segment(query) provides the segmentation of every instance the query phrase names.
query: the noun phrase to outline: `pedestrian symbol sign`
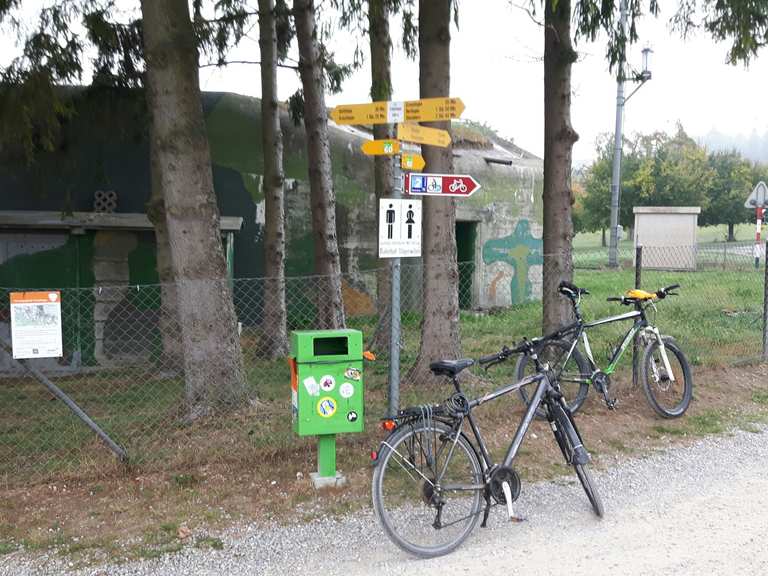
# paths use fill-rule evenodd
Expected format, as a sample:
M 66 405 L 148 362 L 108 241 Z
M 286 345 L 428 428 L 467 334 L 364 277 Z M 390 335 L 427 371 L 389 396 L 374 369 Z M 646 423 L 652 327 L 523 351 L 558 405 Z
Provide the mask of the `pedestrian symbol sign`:
M 379 216 L 379 258 L 421 257 L 421 201 L 413 199 L 396 199 L 387 198 L 380 199 Z

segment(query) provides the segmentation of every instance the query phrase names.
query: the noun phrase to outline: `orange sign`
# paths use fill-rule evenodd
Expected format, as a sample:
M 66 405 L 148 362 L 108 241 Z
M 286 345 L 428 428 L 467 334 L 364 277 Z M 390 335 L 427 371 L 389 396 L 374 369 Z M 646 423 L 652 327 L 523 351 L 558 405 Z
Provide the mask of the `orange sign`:
M 444 130 L 425 127 L 410 123 L 397 125 L 397 139 L 420 144 L 443 147 L 447 147 L 451 142 L 450 134 Z
M 10 293 L 10 300 L 11 304 L 43 304 L 60 302 L 60 292 L 55 291 L 39 292 L 14 292 Z
M 361 147 L 364 154 L 376 156 L 377 155 L 394 155 L 400 153 L 400 142 L 388 139 L 386 140 L 370 140 L 363 143 Z
M 423 157 L 419 154 L 413 153 L 404 153 L 401 157 L 401 165 L 402 169 L 406 170 L 419 171 L 423 170 L 425 166 L 425 161 Z
M 409 122 L 442 121 L 460 117 L 465 108 L 461 98 L 439 97 L 408 101 L 381 101 L 361 104 L 343 105 L 335 107 L 330 113 L 331 119 L 338 124 L 375 124 Z

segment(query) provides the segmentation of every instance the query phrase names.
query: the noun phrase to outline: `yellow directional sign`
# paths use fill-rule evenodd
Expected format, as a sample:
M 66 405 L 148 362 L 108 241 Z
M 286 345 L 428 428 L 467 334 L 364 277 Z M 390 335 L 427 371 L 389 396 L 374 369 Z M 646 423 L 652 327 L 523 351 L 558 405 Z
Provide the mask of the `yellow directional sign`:
M 442 147 L 447 147 L 451 142 L 450 134 L 444 130 L 425 127 L 414 124 L 397 124 L 397 139 L 409 142 Z
M 406 170 L 419 171 L 423 170 L 425 166 L 425 161 L 423 157 L 419 154 L 413 153 L 404 153 L 401 157 L 401 165 L 402 169 Z
M 410 122 L 442 121 L 460 117 L 465 108 L 461 98 L 439 97 L 408 101 L 382 101 L 369 103 L 337 106 L 331 111 L 330 116 L 333 121 L 338 124 L 374 124 Z
M 388 139 L 386 140 L 370 140 L 363 143 L 361 147 L 364 154 L 369 155 L 394 155 L 400 153 L 400 141 Z

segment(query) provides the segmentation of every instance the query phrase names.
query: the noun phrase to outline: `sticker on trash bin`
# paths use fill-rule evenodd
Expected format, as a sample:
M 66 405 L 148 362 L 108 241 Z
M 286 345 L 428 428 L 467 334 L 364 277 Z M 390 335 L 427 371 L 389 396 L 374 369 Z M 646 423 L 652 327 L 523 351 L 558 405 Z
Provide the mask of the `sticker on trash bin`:
M 317 412 L 321 417 L 328 418 L 332 417 L 335 413 L 337 408 L 335 400 L 331 397 L 328 396 L 321 399 L 317 404 Z
M 319 385 L 313 376 L 304 379 L 303 384 L 307 392 L 311 396 L 319 396 L 320 389 Z
M 349 367 L 345 372 L 345 377 L 351 380 L 358 381 L 361 379 L 361 370 L 353 367 Z
M 355 422 L 358 418 L 358 413 L 354 411 L 350 411 L 347 415 L 347 420 L 352 423 Z
M 321 378 L 320 384 L 320 388 L 325 392 L 329 392 L 333 390 L 335 386 L 335 380 L 333 376 L 329 375 L 326 375 Z
M 346 382 L 341 385 L 339 389 L 339 393 L 342 398 L 348 399 L 354 395 L 354 386 L 350 383 Z

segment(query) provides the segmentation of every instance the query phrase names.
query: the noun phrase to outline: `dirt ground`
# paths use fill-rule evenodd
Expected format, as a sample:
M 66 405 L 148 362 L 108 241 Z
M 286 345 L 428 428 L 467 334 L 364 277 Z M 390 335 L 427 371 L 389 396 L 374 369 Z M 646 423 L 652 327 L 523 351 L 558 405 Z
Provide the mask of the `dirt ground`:
M 263 459 L 148 474 L 124 472 L 85 481 L 72 480 L 22 487 L 0 489 L 0 556 L 19 549 L 54 551 L 71 559 L 73 567 L 98 561 L 156 557 L 189 546 L 220 548 L 217 532 L 243 522 L 285 523 L 306 521 L 329 513 L 342 515 L 360 507 L 369 507 L 370 468 L 366 463 L 367 455 L 385 433 L 369 428 L 368 433 L 340 441 L 339 466 L 350 480 L 347 488 L 322 492 L 315 492 L 307 478 L 316 464 L 306 450 L 266 451 Z M 705 435 L 721 433 L 733 427 L 748 429 L 768 420 L 768 365 L 695 370 L 694 400 L 688 413 L 679 420 L 659 420 L 648 406 L 641 388 L 632 389 L 626 381 L 617 384 L 620 403 L 615 412 L 609 412 L 593 392 L 576 419 L 597 469 L 610 467 L 617 460 L 675 443 L 684 443 Z M 545 424 L 536 422 L 523 445 L 517 465 L 524 481 L 546 479 L 569 473 Z M 490 444 L 501 454 L 512 436 L 523 405 L 516 399 L 505 399 L 478 411 L 480 424 Z

